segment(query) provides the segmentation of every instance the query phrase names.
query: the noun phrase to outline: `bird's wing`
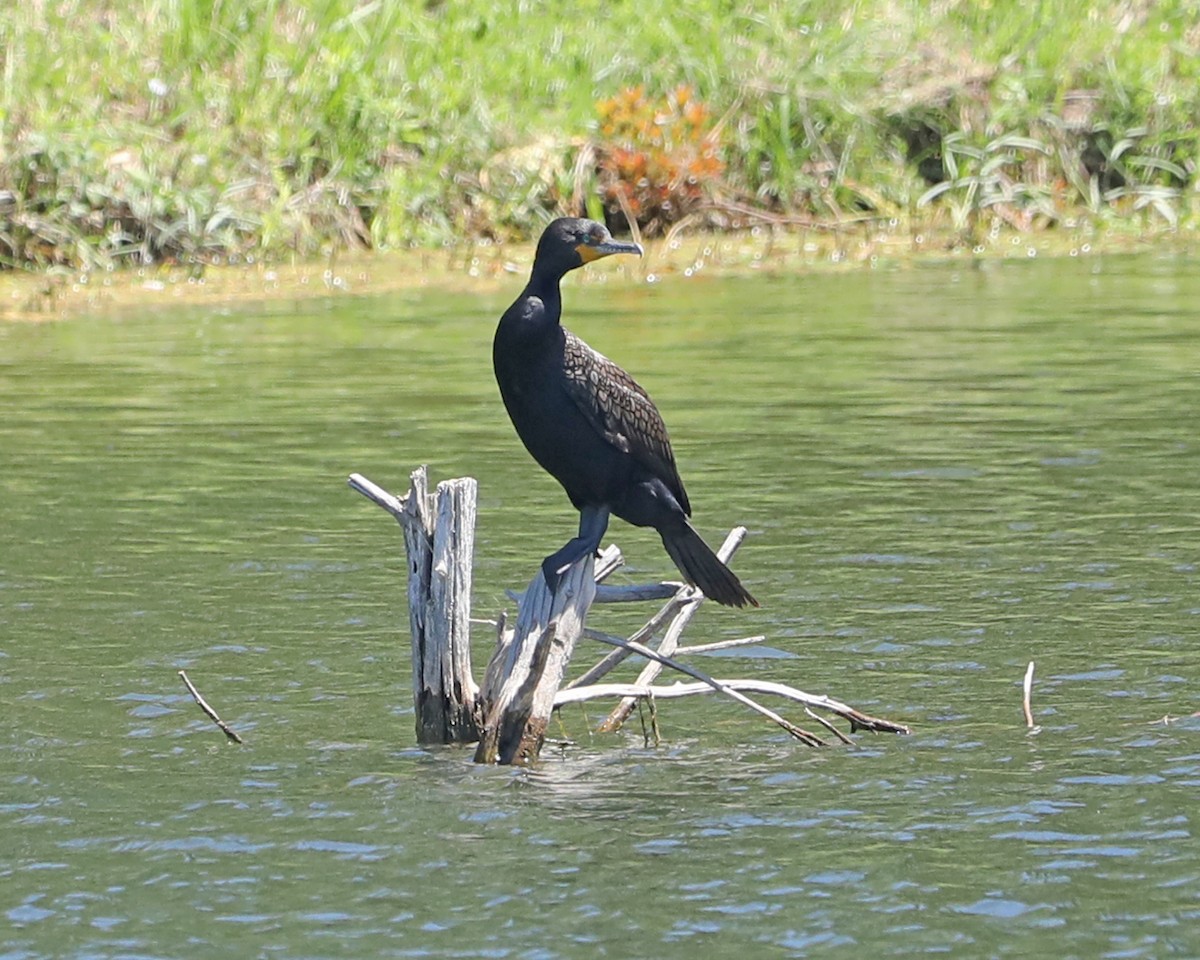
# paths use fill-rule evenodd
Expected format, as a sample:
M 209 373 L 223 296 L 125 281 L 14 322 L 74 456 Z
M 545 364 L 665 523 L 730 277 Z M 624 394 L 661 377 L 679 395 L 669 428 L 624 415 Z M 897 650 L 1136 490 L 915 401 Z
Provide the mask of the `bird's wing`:
M 667 430 L 659 412 L 646 392 L 627 372 L 568 331 L 564 331 L 564 381 L 567 393 L 592 425 L 607 441 L 620 450 L 631 455 L 643 466 L 664 482 L 689 516 L 691 511 L 676 465 Z

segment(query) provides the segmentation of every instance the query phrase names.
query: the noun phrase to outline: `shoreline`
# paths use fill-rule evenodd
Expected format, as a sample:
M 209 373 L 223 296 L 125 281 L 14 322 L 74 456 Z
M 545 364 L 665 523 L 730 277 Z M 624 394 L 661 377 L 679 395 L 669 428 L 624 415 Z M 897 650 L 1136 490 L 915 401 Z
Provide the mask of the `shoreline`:
M 192 307 L 281 303 L 350 296 L 380 296 L 408 290 L 470 289 L 480 293 L 517 287 L 533 260 L 534 242 L 501 244 L 479 243 L 444 249 L 341 252 L 323 259 L 212 264 L 171 264 L 123 269 L 82 271 L 61 269 L 0 274 L 0 323 L 71 321 L 121 310 L 152 310 L 168 304 Z M 842 229 L 827 228 L 782 232 L 764 229 L 730 233 L 701 232 L 646 242 L 647 254 L 640 263 L 622 265 L 618 270 L 643 282 L 657 282 L 665 277 L 826 272 L 881 267 L 906 269 L 923 262 L 982 263 L 1050 257 L 1090 257 L 1144 255 L 1195 256 L 1200 238 L 1191 230 L 1166 230 L 1156 233 L 1124 233 L 1113 230 L 1000 234 L 971 248 L 951 235 L 866 231 L 856 225 Z

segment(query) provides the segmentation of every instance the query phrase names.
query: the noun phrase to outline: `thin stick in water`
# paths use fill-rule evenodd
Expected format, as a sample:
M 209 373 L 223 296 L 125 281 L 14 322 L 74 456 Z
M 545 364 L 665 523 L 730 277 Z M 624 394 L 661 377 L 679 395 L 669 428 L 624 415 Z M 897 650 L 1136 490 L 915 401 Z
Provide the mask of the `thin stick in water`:
M 228 738 L 239 744 L 245 743 L 241 737 L 220 718 L 195 687 L 187 676 L 185 671 L 181 670 L 177 672 L 193 698 L 203 711 L 225 734 Z
M 1027 668 L 1024 678 L 1024 687 L 1023 708 L 1025 720 L 1028 728 L 1032 729 L 1035 725 L 1031 707 L 1031 692 L 1035 666 L 1034 661 L 1030 661 Z

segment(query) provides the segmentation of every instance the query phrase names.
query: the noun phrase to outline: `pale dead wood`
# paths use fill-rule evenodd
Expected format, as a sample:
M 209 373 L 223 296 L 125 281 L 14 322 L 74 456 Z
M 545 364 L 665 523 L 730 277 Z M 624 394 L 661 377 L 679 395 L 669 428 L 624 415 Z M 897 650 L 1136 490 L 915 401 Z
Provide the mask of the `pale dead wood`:
M 481 698 L 485 704 L 494 703 L 508 668 L 509 648 L 515 636 L 515 631 L 506 629 L 508 617 L 506 612 L 501 612 L 497 622 L 497 643 L 487 667 L 481 690 Z M 601 551 L 595 562 L 595 577 L 598 591 L 602 579 L 610 575 L 624 563 L 624 558 L 619 548 L 613 544 Z M 520 604 L 524 602 L 526 594 L 507 589 L 506 594 Z
M 608 673 L 631 655 L 631 650 L 618 646 L 582 675 L 569 683 L 567 687 L 575 687 L 593 683 Z M 631 642 L 645 642 L 652 638 L 664 622 L 674 617 L 685 601 L 682 597 L 677 596 L 662 608 L 629 638 Z M 593 637 L 603 641 L 608 635 Z
M 755 645 L 766 641 L 765 634 L 712 642 L 704 644 L 691 645 L 678 647 L 675 652 L 675 656 L 706 653 L 743 646 Z
M 187 676 L 185 671 L 179 670 L 178 674 L 194 700 L 202 710 L 222 731 L 229 739 L 239 744 L 245 743 L 242 739 L 229 725 L 224 722 L 199 692 Z
M 422 466 L 411 473 L 409 493 L 399 498 L 358 473 L 350 475 L 349 486 L 389 512 L 402 527 L 408 563 L 407 590 L 411 638 L 412 682 L 417 738 L 420 743 L 472 743 L 479 737 L 478 690 L 472 675 L 469 641 L 471 580 L 477 495 L 476 481 L 468 477 L 440 482 L 434 494 L 429 493 L 426 467 Z
M 401 519 L 404 509 L 403 501 L 362 475 L 356 473 L 350 475 L 348 479 L 349 486 L 381 507 L 386 510 L 399 520 Z M 413 473 L 414 478 L 420 472 L 423 477 L 425 468 L 423 467 Z
M 575 563 L 564 573 L 552 595 L 540 569 L 521 598 L 515 629 L 505 632 L 488 668 L 484 686 L 485 723 L 475 757 L 476 762 L 509 764 L 533 760 L 540 750 L 562 676 L 575 644 L 583 631 L 584 621 L 595 592 L 595 558 L 588 556 Z
M 624 558 L 620 549 L 613 544 L 601 550 L 595 559 L 595 579 L 597 596 L 601 590 L 612 591 L 622 591 L 624 587 L 613 587 L 604 585 L 603 581 L 624 564 Z M 520 604 L 525 596 L 525 592 L 506 588 L 505 593 L 508 598 Z M 593 603 L 599 602 L 593 598 Z
M 858 730 L 907 734 L 911 732 L 908 726 L 869 716 L 842 702 L 824 695 L 814 695 L 780 682 L 750 679 L 715 679 L 717 683 L 741 692 L 777 696 L 803 704 L 808 708 L 825 710 L 847 720 L 853 732 Z M 717 692 L 714 686 L 705 682 L 689 683 L 678 681 L 667 685 L 641 685 L 634 683 L 604 683 L 561 690 L 556 697 L 556 707 L 596 699 L 609 699 L 652 695 L 659 699 L 672 699 Z
M 703 596 L 700 592 L 686 584 L 666 582 L 657 586 L 673 588 L 669 602 L 658 611 L 636 632 L 628 639 L 632 642 L 649 642 L 662 625 L 676 616 L 687 603 L 696 602 Z M 629 649 L 616 647 L 586 672 L 571 682 L 568 686 L 575 687 L 595 682 L 610 672 L 631 655 Z M 728 554 L 717 553 L 726 563 L 737 550 L 745 536 L 745 528 L 736 528 L 726 537 L 726 545 L 732 539 L 737 539 L 729 549 Z M 742 535 L 734 537 L 740 529 Z
M 595 563 L 595 579 L 597 594 L 603 589 L 607 590 L 612 588 L 603 585 L 603 581 L 624 564 L 624 557 L 620 549 L 616 545 L 611 545 L 600 551 Z
M 683 602 L 658 646 L 659 653 L 666 657 L 673 655 L 684 630 L 698 610 L 705 597 L 697 588 L 685 587 L 680 590 Z M 636 703 L 636 698 L 626 698 L 619 703 L 599 727 L 600 731 L 613 731 L 619 728 L 632 712 Z M 744 527 L 740 526 L 732 529 L 716 554 L 722 562 L 729 563 L 749 531 Z M 650 685 L 655 680 L 663 667 L 659 662 L 651 662 L 643 668 L 637 679 L 638 684 Z
M 446 694 L 454 712 L 448 719 L 450 742 L 473 740 L 478 736 L 476 705 L 478 689 L 474 681 L 470 653 L 470 609 L 477 494 L 477 483 L 472 477 L 439 482 L 436 493 L 436 515 L 432 547 L 430 587 L 427 612 L 426 689 L 437 697 Z
M 771 720 L 794 737 L 811 746 L 824 746 L 825 742 L 815 735 L 796 726 L 778 714 L 765 707 L 733 688 L 685 664 L 680 663 L 644 645 L 621 640 L 614 638 L 602 641 L 623 646 L 661 666 L 667 666 L 694 678 L 723 694 L 741 703 Z M 635 696 L 627 698 L 636 705 L 638 698 Z M 639 682 L 638 686 L 648 686 Z
M 675 657 L 693 654 L 700 654 L 744 646 L 755 645 L 765 641 L 765 634 L 747 637 L 718 641 L 706 644 L 677 647 L 674 653 Z M 645 638 L 640 635 L 646 630 L 645 626 L 628 638 L 620 638 L 615 635 L 589 627 L 584 629 L 584 637 L 606 643 L 611 643 L 625 658 L 636 655 L 612 642 L 624 639 L 628 642 L 645 642 Z M 591 682 L 586 674 L 568 684 L 567 688 L 583 686 Z M 605 665 L 605 661 L 601 661 L 594 670 L 601 666 Z
M 605 696 L 623 698 L 608 722 L 617 727 L 637 702 L 650 703 L 651 727 L 656 729 L 655 699 L 715 690 L 765 716 L 802 742 L 818 747 L 826 742 L 751 699 L 745 692 L 776 694 L 801 703 L 810 715 L 846 743 L 850 740 L 814 709 L 840 715 L 856 730 L 909 732 L 903 725 L 867 716 L 841 702 L 767 681 L 717 680 L 672 658 L 760 642 L 761 635 L 682 647 L 680 636 L 705 598 L 695 587 L 667 583 L 610 587 L 599 583 L 624 562 L 619 550 L 609 546 L 598 558 L 586 557 L 565 572 L 552 594 L 540 570 L 519 599 L 515 626 L 502 613 L 496 621 L 478 621 L 496 629 L 496 646 L 479 689 L 471 676 L 468 639 L 471 559 L 475 516 L 475 482 L 469 479 L 444 482 L 430 495 L 424 467 L 412 473 L 409 494 L 399 499 L 358 474 L 350 476 L 350 485 L 391 513 L 403 527 L 409 563 L 409 601 L 418 738 L 421 742 L 478 742 L 477 762 L 527 762 L 538 757 L 553 710 L 565 703 Z M 585 629 L 587 612 L 600 595 L 613 602 L 652 598 L 668 600 L 629 640 Z M 576 641 L 582 636 L 592 636 L 616 648 L 565 690 L 559 689 Z M 632 653 L 648 660 L 635 684 L 600 684 L 595 682 Z M 700 682 L 666 687 L 652 683 L 665 665 Z M 727 563 L 747 534 L 740 526 L 729 533 L 718 554 Z M 656 651 L 643 644 L 666 627 Z
M 1030 661 L 1025 674 L 1023 684 L 1023 710 L 1027 728 L 1032 729 L 1035 725 L 1031 707 L 1031 695 L 1035 664 L 1034 661 Z

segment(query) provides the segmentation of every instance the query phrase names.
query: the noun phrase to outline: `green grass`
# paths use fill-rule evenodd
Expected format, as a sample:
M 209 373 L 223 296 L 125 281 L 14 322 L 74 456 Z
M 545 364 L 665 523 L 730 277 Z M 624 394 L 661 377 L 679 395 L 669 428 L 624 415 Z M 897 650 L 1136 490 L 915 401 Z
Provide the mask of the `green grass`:
M 556 212 L 598 211 L 597 178 L 607 145 L 598 136 L 597 102 L 638 84 L 656 98 L 686 83 L 718 119 L 723 174 L 704 185 L 709 204 L 688 223 L 720 228 L 760 221 L 834 224 L 872 217 L 901 229 L 943 228 L 966 244 L 1003 230 L 1194 227 L 1200 110 L 1200 2 L 1131 0 L 1122 3 L 797 0 L 749 5 L 721 0 L 680 0 L 661 11 L 621 0 L 520 0 L 493 10 L 471 1 L 312 0 L 29 0 L 0 8 L 0 261 L 7 265 L 179 261 L 314 254 L 341 246 L 439 245 L 466 238 L 528 236 Z

